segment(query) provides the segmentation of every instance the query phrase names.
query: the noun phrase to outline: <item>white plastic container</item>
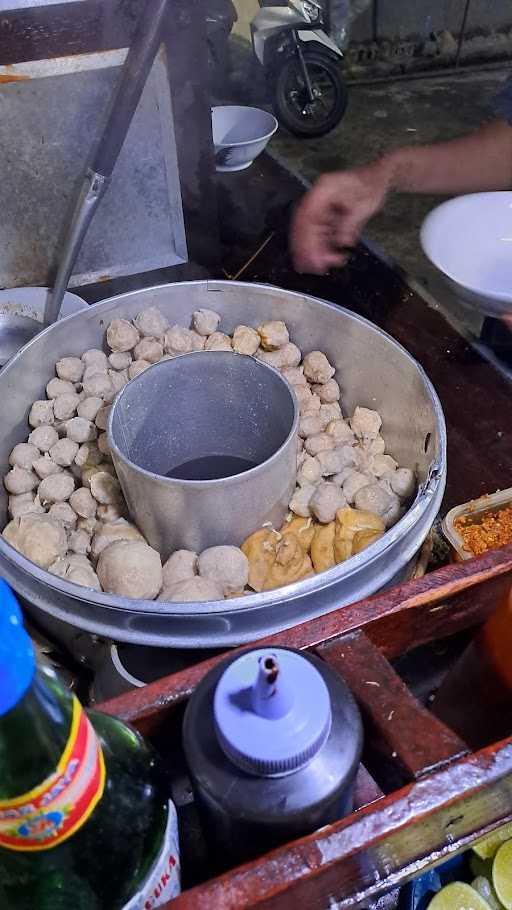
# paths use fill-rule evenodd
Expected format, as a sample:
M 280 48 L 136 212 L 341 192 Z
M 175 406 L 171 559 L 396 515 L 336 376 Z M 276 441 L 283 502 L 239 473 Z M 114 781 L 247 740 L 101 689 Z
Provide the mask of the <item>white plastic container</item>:
M 486 494 L 477 499 L 452 508 L 447 514 L 442 523 L 443 532 L 453 551 L 456 561 L 466 560 L 474 557 L 474 554 L 465 548 L 463 539 L 456 529 L 455 523 L 458 518 L 469 516 L 474 519 L 475 524 L 480 522 L 484 516 L 490 512 L 495 512 L 512 505 L 512 487 L 492 494 Z

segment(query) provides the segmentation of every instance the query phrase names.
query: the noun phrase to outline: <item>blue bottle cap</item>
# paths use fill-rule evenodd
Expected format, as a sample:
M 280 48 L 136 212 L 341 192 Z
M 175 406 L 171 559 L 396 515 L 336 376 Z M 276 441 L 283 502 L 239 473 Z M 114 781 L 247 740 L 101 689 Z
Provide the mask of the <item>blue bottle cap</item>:
M 0 716 L 11 710 L 25 694 L 32 682 L 35 670 L 35 659 L 32 643 L 23 626 L 22 615 L 17 601 L 10 587 L 0 577 Z
M 307 765 L 324 745 L 331 729 L 331 708 L 329 692 L 322 676 L 313 664 L 298 653 L 284 649 L 256 649 L 242 656 L 229 665 L 218 682 L 214 696 L 214 719 L 217 738 L 224 753 L 237 767 L 256 776 L 273 777 L 289 774 Z

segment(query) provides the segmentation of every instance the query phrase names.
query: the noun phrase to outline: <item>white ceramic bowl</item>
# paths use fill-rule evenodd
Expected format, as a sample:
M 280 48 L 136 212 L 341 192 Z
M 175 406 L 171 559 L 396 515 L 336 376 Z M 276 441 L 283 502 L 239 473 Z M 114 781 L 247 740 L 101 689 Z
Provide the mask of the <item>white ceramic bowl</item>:
M 230 105 L 212 107 L 212 128 L 215 151 L 216 169 L 220 172 L 238 171 L 249 167 L 265 147 L 278 128 L 278 123 L 275 117 L 266 111 L 251 107 Z
M 462 303 L 491 316 L 499 316 L 512 313 L 512 191 L 472 194 L 449 200 L 432 211 L 424 221 L 421 231 L 421 241 L 425 254 L 444 275 Z

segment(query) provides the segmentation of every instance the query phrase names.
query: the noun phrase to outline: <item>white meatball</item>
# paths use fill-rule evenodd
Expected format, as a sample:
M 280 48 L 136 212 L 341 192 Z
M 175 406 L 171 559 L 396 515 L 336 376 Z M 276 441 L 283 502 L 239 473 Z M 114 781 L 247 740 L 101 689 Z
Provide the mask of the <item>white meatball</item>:
M 351 428 L 359 438 L 376 438 L 379 434 L 382 424 L 382 420 L 377 411 L 363 407 L 356 407 L 353 416 L 350 421 Z
M 77 529 L 68 534 L 68 549 L 73 553 L 83 555 L 89 555 L 91 548 L 91 534 L 83 529 Z
M 290 385 L 295 386 L 306 386 L 308 382 L 304 374 L 302 365 L 297 367 L 284 367 L 281 372 L 283 377 L 287 380 Z
M 39 450 L 33 445 L 29 443 L 18 443 L 13 449 L 9 457 L 9 464 L 12 466 L 17 466 L 30 472 L 34 463 L 39 457 Z
M 162 337 L 168 328 L 168 322 L 157 307 L 147 307 L 136 316 L 134 320 L 134 325 L 142 336 Z
M 375 477 L 379 478 L 390 472 L 396 471 L 398 464 L 390 455 L 382 454 L 371 456 L 369 465 L 371 472 Z
M 128 370 L 121 371 L 109 370 L 108 373 L 110 379 L 114 390 L 114 394 L 117 395 L 117 393 L 121 391 L 130 380 Z
M 232 351 L 232 344 L 229 336 L 221 332 L 215 332 L 207 338 L 205 345 L 204 350 L 209 351 Z
M 214 311 L 207 309 L 200 309 L 193 313 L 192 320 L 193 328 L 202 336 L 210 336 L 216 332 L 220 323 L 221 319 L 220 315 Z
M 41 567 L 47 569 L 59 556 L 63 556 L 66 552 L 67 546 L 67 538 L 65 530 L 62 525 L 45 515 L 29 514 L 12 520 L 3 531 L 3 536 L 7 542 L 27 558 Z
M 74 491 L 70 497 L 70 505 L 79 516 L 85 518 L 93 518 L 96 514 L 97 506 L 97 502 L 88 488 L 83 487 Z
M 390 475 L 385 478 L 389 480 L 392 490 L 400 499 L 405 500 L 413 496 L 416 485 L 414 472 L 408 468 L 399 468 Z
M 312 351 L 304 357 L 303 363 L 305 376 L 312 382 L 317 384 L 321 384 L 325 383 L 334 376 L 335 368 L 329 362 L 325 354 L 319 351 Z
M 199 573 L 201 577 L 210 579 L 220 585 L 224 595 L 241 593 L 248 582 L 249 574 L 249 563 L 247 558 L 241 550 L 234 546 L 218 546 L 207 549 L 200 554 L 198 562 Z
M 182 354 L 193 352 L 195 341 L 194 336 L 191 330 L 178 325 L 173 325 L 165 332 L 164 339 L 164 348 L 165 352 L 173 356 L 178 356 Z
M 76 527 L 77 519 L 77 515 L 67 502 L 59 502 L 52 504 L 48 512 L 48 516 L 54 520 L 60 522 L 67 531 L 72 530 Z
M 326 382 L 321 384 L 315 384 L 312 386 L 313 392 L 318 395 L 322 403 L 330 403 L 338 401 L 340 398 L 340 388 L 336 380 L 331 379 Z
M 373 483 L 361 488 L 355 496 L 355 508 L 373 512 L 381 517 L 384 521 L 387 528 L 396 522 L 400 513 L 400 503 L 396 494 L 389 493 L 378 483 Z
M 299 487 L 297 487 L 291 500 L 289 506 L 291 511 L 300 516 L 306 518 L 311 516 L 310 501 L 316 488 L 313 484 L 305 482 Z
M 39 479 L 35 473 L 15 465 L 4 477 L 4 483 L 8 492 L 15 495 L 30 492 L 36 488 L 39 483 Z
M 101 408 L 100 409 L 97 414 L 95 420 L 96 427 L 101 430 L 106 430 L 109 415 L 111 407 L 112 406 L 108 405 Z
M 34 462 L 33 469 L 40 479 L 44 479 L 50 476 L 61 472 L 62 468 L 54 462 L 47 452 L 44 455 L 40 457 Z
M 54 378 L 49 381 L 46 386 L 46 394 L 49 399 L 55 399 L 61 395 L 74 394 L 75 392 L 75 387 L 73 383 L 58 378 Z
M 53 574 L 64 579 L 69 582 L 85 587 L 100 591 L 101 587 L 99 580 L 89 560 L 82 554 L 75 553 L 58 559 L 49 567 L 49 571 Z M 75 532 L 76 535 L 82 532 Z
M 98 447 L 97 442 L 89 442 L 81 444 L 79 448 L 74 460 L 76 465 L 80 468 L 82 468 L 86 465 L 99 465 L 103 460 L 103 456 Z
M 232 343 L 233 350 L 238 353 L 252 356 L 258 351 L 260 344 L 260 337 L 256 330 L 250 327 L 243 325 L 238 325 L 233 332 Z
M 59 438 L 57 430 L 54 427 L 43 425 L 33 430 L 28 437 L 28 442 L 42 452 L 46 452 L 57 442 Z
M 45 425 L 52 425 L 54 421 L 54 400 L 38 400 L 33 403 L 29 413 L 28 421 L 31 427 L 36 428 Z
M 119 518 L 112 522 L 97 524 L 92 542 L 92 556 L 96 560 L 104 550 L 113 543 L 123 540 L 128 540 L 146 542 L 138 529 L 123 518 Z
M 55 367 L 57 375 L 60 379 L 71 382 L 80 382 L 84 371 L 84 364 L 80 358 L 71 356 L 62 358 L 57 362 Z
M 334 420 L 342 419 L 342 414 L 340 406 L 338 402 L 333 402 L 331 403 L 326 403 L 320 404 L 319 415 L 323 422 L 325 428 Z
M 314 412 L 314 396 L 308 384 L 305 386 L 295 386 L 294 391 L 298 401 L 301 416 L 302 414 Z
M 108 367 L 108 360 L 106 354 L 102 351 L 98 349 L 89 349 L 83 353 L 81 358 L 86 369 L 93 367 L 95 367 L 95 371 L 106 371 Z
M 323 432 L 323 423 L 319 416 L 312 411 L 300 416 L 299 427 L 299 436 L 305 439 L 311 436 L 317 436 Z
M 94 474 L 91 479 L 90 487 L 92 495 L 97 502 L 104 504 L 116 504 L 122 497 L 119 481 L 106 472 L 102 471 Z
M 102 432 L 98 437 L 97 444 L 98 442 L 98 448 L 100 452 L 103 456 L 110 456 L 110 449 L 108 441 L 108 436 L 106 432 Z
M 54 400 L 54 416 L 56 421 L 61 422 L 72 418 L 76 413 L 82 399 L 80 395 L 74 392 L 72 393 L 61 395 Z
M 318 459 L 307 454 L 302 461 L 297 474 L 297 484 L 302 485 L 305 483 L 310 483 L 315 484 L 321 480 L 322 474 L 321 467 Z
M 275 351 L 259 351 L 256 358 L 278 370 L 280 370 L 291 367 L 298 367 L 302 358 L 301 350 L 292 342 L 288 342 L 287 344 Z
M 144 600 L 152 600 L 157 596 L 162 586 L 162 568 L 159 554 L 145 543 L 137 540 L 120 540 L 109 545 L 100 555 L 97 567 L 97 574 L 104 591 L 129 598 Z
M 285 323 L 281 320 L 274 320 L 261 324 L 257 330 L 261 340 L 261 346 L 266 351 L 274 351 L 282 347 L 290 341 L 288 330 Z
M 163 588 L 165 590 L 177 583 L 196 576 L 198 572 L 198 554 L 192 551 L 184 550 L 177 550 L 169 557 L 163 566 Z
M 75 487 L 73 476 L 65 472 L 58 473 L 45 478 L 39 485 L 38 494 L 43 505 L 51 503 L 65 501 L 69 498 Z
M 78 451 L 78 443 L 75 442 L 68 438 L 61 439 L 51 448 L 49 453 L 52 460 L 58 465 L 64 467 L 69 467 L 73 462 Z
M 183 580 L 167 588 L 164 588 L 157 600 L 168 603 L 178 602 L 187 603 L 198 603 L 221 600 L 223 599 L 223 594 L 221 586 L 212 579 L 196 576 L 196 577 Z
M 348 424 L 341 418 L 331 420 L 327 425 L 326 432 L 330 435 L 332 435 L 335 440 L 336 444 L 347 444 L 351 445 L 355 444 L 356 440 L 355 436 Z
M 151 337 L 144 337 L 136 346 L 134 350 L 134 356 L 136 360 L 144 360 L 150 363 L 157 363 L 162 358 L 164 351 L 163 346 L 157 338 Z
M 372 479 L 369 475 L 353 469 L 346 478 L 343 484 L 343 492 L 349 505 L 353 505 L 358 491 L 372 482 Z
M 132 361 L 132 355 L 128 352 L 118 352 L 116 351 L 111 353 L 108 357 L 108 362 L 112 369 L 121 371 L 122 370 L 128 369 Z
M 339 474 L 343 469 L 354 464 L 354 457 L 350 446 L 344 446 L 330 450 L 326 450 L 318 452 L 317 459 L 323 476 L 331 476 L 335 474 Z
M 75 417 L 65 423 L 65 428 L 68 438 L 79 444 L 95 440 L 97 436 L 97 432 L 96 428 L 92 422 L 81 417 Z
M 104 372 L 97 372 L 84 374 L 83 381 L 83 392 L 86 397 L 100 397 L 105 403 L 110 403 L 115 396 L 115 390 L 111 378 L 106 371 Z
M 96 396 L 87 397 L 80 402 L 77 408 L 77 412 L 78 416 L 84 418 L 89 421 L 94 421 L 99 411 L 103 406 L 103 399 Z
M 22 515 L 31 514 L 43 513 L 44 510 L 37 496 L 35 498 L 32 492 L 22 493 L 24 494 L 12 495 L 9 496 L 8 508 L 10 515 L 14 518 L 21 517 Z
M 321 433 L 317 435 L 308 437 L 305 442 L 305 448 L 309 455 L 316 456 L 319 452 L 324 451 L 333 450 L 335 447 L 335 442 L 333 437 L 326 433 Z
M 136 327 L 125 319 L 117 318 L 110 323 L 107 329 L 107 344 L 112 351 L 121 352 L 131 351 L 137 344 L 140 337 Z
M 128 375 L 130 381 L 134 379 L 152 365 L 148 361 L 144 360 L 138 360 L 133 362 L 130 366 L 128 370 Z
M 334 483 L 326 482 L 318 485 L 310 500 L 310 508 L 312 513 L 321 523 L 326 524 L 334 521 L 337 511 L 347 505 L 346 499 L 340 488 Z

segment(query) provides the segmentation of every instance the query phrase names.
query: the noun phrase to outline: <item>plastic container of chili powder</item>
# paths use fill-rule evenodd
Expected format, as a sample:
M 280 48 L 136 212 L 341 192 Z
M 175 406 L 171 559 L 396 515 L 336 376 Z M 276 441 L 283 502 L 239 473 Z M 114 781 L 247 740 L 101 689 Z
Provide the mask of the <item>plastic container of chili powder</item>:
M 512 487 L 492 494 L 487 494 L 479 498 L 455 507 L 450 510 L 442 522 L 443 532 L 452 550 L 453 557 L 456 561 L 467 560 L 481 553 L 512 542 L 512 513 L 501 532 L 504 538 L 498 544 L 491 541 L 491 534 L 486 534 L 483 524 L 486 517 L 494 515 L 498 521 L 498 512 L 509 509 L 512 511 Z M 460 522 L 463 518 L 465 527 L 482 526 L 481 540 L 483 545 L 487 536 L 489 545 L 476 553 L 471 550 L 461 534 Z M 510 534 L 507 533 L 507 524 L 510 528 Z

